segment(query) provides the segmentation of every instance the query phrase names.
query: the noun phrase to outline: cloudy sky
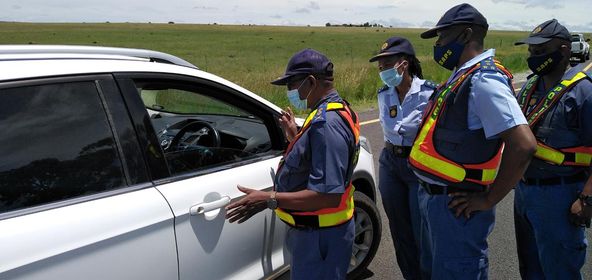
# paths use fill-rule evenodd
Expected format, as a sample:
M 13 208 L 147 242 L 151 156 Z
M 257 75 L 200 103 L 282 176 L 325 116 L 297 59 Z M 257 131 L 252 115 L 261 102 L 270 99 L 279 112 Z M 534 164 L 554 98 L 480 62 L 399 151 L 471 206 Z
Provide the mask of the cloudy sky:
M 236 24 L 297 25 L 323 25 L 328 22 L 336 24 L 371 22 L 396 27 L 432 27 L 447 9 L 461 2 L 445 0 L 315 0 L 127 0 L 1 0 L 0 5 L 0 21 L 53 22 L 158 22 Z M 539 23 L 551 18 L 556 18 L 572 31 L 592 32 L 591 0 L 480 0 L 468 2 L 477 8 L 486 16 L 492 29 L 517 30 L 531 30 Z

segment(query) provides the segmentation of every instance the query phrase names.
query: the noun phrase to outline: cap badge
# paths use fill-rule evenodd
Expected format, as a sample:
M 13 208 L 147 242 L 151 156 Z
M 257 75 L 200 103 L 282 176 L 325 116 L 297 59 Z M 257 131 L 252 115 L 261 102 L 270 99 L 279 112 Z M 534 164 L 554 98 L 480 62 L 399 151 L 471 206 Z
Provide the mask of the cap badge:
M 387 48 L 388 47 L 388 43 L 386 42 L 381 46 L 381 50 L 383 50 Z
M 532 32 L 532 34 L 536 34 L 540 32 L 541 32 L 542 28 L 543 27 L 539 26 L 535 28 Z

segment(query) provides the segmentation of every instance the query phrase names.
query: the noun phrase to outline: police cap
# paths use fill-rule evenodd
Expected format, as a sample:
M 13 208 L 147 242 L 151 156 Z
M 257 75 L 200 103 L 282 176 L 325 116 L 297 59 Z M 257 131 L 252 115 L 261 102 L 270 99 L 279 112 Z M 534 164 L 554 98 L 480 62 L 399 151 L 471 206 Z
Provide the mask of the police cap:
M 370 58 L 369 62 L 373 62 L 377 60 L 382 57 L 390 56 L 398 54 L 405 54 L 415 56 L 414 50 L 411 44 L 407 39 L 395 36 L 387 39 L 383 44 L 380 49 L 379 54 L 371 58 Z
M 421 38 L 425 39 L 432 38 L 438 36 L 437 32 L 445 28 L 456 25 L 465 24 L 478 25 L 488 29 L 489 26 L 485 17 L 475 8 L 469 4 L 465 3 L 453 7 L 446 12 L 440 19 L 434 28 L 430 29 L 426 31 L 421 34 Z
M 324 77 L 333 77 L 333 63 L 323 54 L 313 49 L 308 48 L 298 52 L 291 57 L 286 68 L 284 75 L 271 82 L 271 84 L 278 85 L 285 85 L 288 83 L 290 78 L 299 75 L 320 75 Z
M 562 25 L 555 19 L 551 19 L 539 25 L 530 33 L 528 37 L 515 43 L 515 45 L 527 44 L 534 45 L 542 44 L 547 42 L 554 38 L 562 39 L 567 41 L 571 41 L 571 36 L 567 28 Z

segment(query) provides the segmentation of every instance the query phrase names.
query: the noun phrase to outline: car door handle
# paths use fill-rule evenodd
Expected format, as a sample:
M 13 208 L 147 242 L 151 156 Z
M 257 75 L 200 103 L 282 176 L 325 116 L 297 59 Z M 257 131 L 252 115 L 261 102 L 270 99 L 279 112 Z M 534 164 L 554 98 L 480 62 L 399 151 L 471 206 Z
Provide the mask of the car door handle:
M 195 205 L 190 208 L 190 215 L 200 215 L 213 210 L 221 208 L 229 204 L 231 200 L 229 196 L 224 196 L 217 200 L 211 202 L 203 203 Z

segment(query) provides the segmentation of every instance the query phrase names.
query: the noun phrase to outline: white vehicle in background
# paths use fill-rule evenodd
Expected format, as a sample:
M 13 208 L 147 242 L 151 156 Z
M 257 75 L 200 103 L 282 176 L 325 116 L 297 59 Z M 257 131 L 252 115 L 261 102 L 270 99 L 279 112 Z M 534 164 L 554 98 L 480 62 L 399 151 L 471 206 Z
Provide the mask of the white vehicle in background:
M 589 43 L 590 39 L 584 39 L 584 35 L 580 33 L 576 34 L 572 34 L 571 53 L 571 57 L 574 58 L 574 57 L 578 59 L 578 60 L 582 62 L 587 60 L 590 59 L 590 48 Z
M 290 268 L 284 246 L 286 227 L 271 210 L 259 213 L 243 224 L 231 224 L 226 221 L 224 206 L 244 195 L 235 186 L 241 184 L 261 190 L 269 190 L 273 186 L 270 170 L 277 167 L 287 142 L 278 122 L 280 108 L 255 94 L 229 81 L 203 71 L 181 59 L 167 54 L 144 50 L 96 47 L 19 45 L 15 46 L 0 46 L 0 169 L 0 279 L 165 279 L 268 279 L 278 277 Z M 381 222 L 376 205 L 375 179 L 372 156 L 368 141 L 361 136 L 361 149 L 358 163 L 354 172 L 356 235 L 350 270 L 352 278 L 362 273 L 373 258 L 380 241 Z

